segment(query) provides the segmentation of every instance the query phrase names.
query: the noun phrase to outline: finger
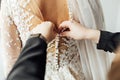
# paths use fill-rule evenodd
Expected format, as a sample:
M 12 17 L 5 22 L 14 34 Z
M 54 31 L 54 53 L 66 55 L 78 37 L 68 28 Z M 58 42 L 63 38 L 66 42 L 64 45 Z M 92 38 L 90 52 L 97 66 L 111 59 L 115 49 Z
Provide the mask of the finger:
M 65 21 L 63 22 L 62 22 L 58 28 L 60 33 L 65 31 L 69 31 L 71 26 L 71 22 L 69 21 Z
M 64 28 L 70 28 L 70 26 L 71 22 L 69 21 L 65 21 L 61 23 L 59 27 L 59 29 Z
M 64 32 L 63 31 L 60 35 L 69 37 L 70 36 L 70 32 L 68 31 Z

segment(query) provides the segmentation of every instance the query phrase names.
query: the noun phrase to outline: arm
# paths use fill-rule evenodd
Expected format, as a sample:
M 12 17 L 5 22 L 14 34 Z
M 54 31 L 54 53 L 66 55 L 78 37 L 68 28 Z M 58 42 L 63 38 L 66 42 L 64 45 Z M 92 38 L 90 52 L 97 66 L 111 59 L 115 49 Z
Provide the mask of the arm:
M 31 31 L 35 34 L 39 34 L 40 32 L 43 36 L 42 38 L 38 36 L 39 37 L 35 37 L 35 36 L 31 38 L 27 41 L 25 46 L 22 51 L 19 57 L 11 71 L 8 76 L 7 80 L 26 80 L 24 79 L 29 80 L 44 80 L 45 69 L 46 61 L 46 50 L 47 46 L 46 41 L 48 42 L 52 41 L 55 37 L 54 28 L 56 27 L 50 22 L 44 22 L 42 23 Z
M 102 31 L 91 29 L 86 28 L 82 25 L 74 21 L 70 22 L 72 21 L 66 21 L 62 23 L 59 28 L 61 33 L 59 33 L 63 36 L 68 36 L 77 40 L 86 39 L 91 40 L 96 43 L 97 43 L 97 48 L 100 49 L 105 50 L 103 51 L 108 51 L 113 52 L 117 51 L 117 49 L 120 44 L 120 32 L 116 33 L 106 32 L 108 31 Z M 65 29 L 66 27 L 66 31 Z
M 102 50 L 116 53 L 114 60 L 112 62 L 111 68 L 108 74 L 108 80 L 120 80 L 120 32 L 117 33 L 113 33 L 105 31 L 99 31 L 100 33 L 100 35 L 96 33 L 96 34 L 91 35 L 93 37 L 89 38 L 91 37 L 87 38 L 94 41 L 94 42 L 97 41 L 98 42 L 97 47 L 98 49 L 102 49 Z M 89 32 L 94 33 L 96 32 L 96 30 L 92 30 Z M 88 35 L 90 36 L 90 34 Z
M 23 79 L 30 80 L 44 80 L 45 69 L 46 59 L 46 51 L 47 45 L 45 41 L 37 37 L 36 37 L 29 39 L 26 43 L 26 44 L 21 53 L 13 68 L 8 76 L 7 80 L 25 80 Z
M 84 26 L 74 21 L 73 22 L 69 21 L 66 21 L 62 23 L 59 28 L 61 33 L 59 33 L 63 36 L 68 36 L 75 39 L 79 40 L 84 39 L 92 40 L 93 42 L 97 43 L 97 48 L 100 49 L 104 50 L 105 51 L 115 52 L 116 54 L 116 55 L 112 63 L 112 65 L 108 76 L 108 80 L 120 80 L 120 32 L 116 33 L 106 32 L 108 31 L 102 31 L 90 29 L 85 28 Z M 66 27 L 66 31 L 65 29 Z
M 41 12 L 39 8 L 40 6 L 41 5 L 37 3 L 42 0 L 30 0 L 30 1 L 26 6 L 22 6 L 26 4 L 28 0 L 9 0 L 9 3 L 6 2 L 6 0 L 2 0 L 1 9 L 1 20 L 0 22 L 2 27 L 1 30 L 2 30 L 1 34 L 2 47 L 3 49 L 1 53 L 4 55 L 4 64 L 6 65 L 5 68 L 5 75 L 7 75 L 9 71 L 10 71 L 16 60 L 21 50 L 21 46 L 22 47 L 24 46 L 21 44 L 25 44 L 26 41 L 28 37 L 27 37 L 30 31 L 31 30 L 43 21 L 42 13 Z M 17 4 L 19 3 L 20 5 Z M 33 15 L 33 19 L 32 17 Z M 21 12 L 22 11 L 24 12 Z
M 120 32 L 116 33 L 112 33 L 107 31 L 102 31 L 90 29 L 88 29 L 86 33 L 88 33 L 86 35 L 86 39 L 91 40 L 96 43 L 97 43 L 97 49 L 101 49 L 107 52 L 107 51 L 112 52 L 118 53 L 118 48 L 120 44 Z

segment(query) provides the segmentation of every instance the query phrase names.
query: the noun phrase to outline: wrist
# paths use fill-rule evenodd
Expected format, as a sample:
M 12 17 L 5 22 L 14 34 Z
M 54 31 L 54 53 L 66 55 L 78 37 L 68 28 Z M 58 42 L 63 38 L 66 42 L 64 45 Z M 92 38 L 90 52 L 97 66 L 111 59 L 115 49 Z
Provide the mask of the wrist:
M 40 28 L 38 24 L 36 27 L 37 28 L 32 29 L 31 31 L 31 35 L 35 36 L 38 35 L 39 35 L 39 38 L 43 39 L 47 44 L 48 42 L 48 41 L 44 32 L 40 29 L 38 28 Z
M 46 42 L 50 42 L 53 38 L 54 40 L 55 34 L 53 31 L 54 31 L 54 27 L 55 27 L 53 23 L 48 21 L 47 21 L 45 22 L 44 22 L 40 24 L 38 24 L 35 28 L 31 30 L 31 33 L 36 34 L 42 33 L 40 34 L 43 34 L 41 35 L 45 37 L 44 38 L 48 41 Z
M 91 29 L 87 29 L 83 32 L 85 32 L 84 35 L 85 33 L 84 38 L 86 40 L 91 40 L 91 31 L 92 33 Z
M 37 37 L 42 39 L 43 40 L 47 43 L 47 41 L 45 37 L 40 33 L 36 33 L 38 34 L 31 34 L 29 38 Z
M 98 30 L 91 29 L 87 29 L 86 34 L 85 32 L 86 36 L 85 39 L 90 40 L 96 43 L 100 42 L 99 41 L 100 35 L 100 31 Z

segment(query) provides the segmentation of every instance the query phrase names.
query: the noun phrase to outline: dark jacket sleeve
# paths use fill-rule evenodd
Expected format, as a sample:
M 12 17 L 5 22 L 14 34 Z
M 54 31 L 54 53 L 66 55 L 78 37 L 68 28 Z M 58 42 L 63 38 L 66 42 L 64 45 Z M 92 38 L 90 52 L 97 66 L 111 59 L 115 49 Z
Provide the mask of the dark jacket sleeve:
M 98 44 L 97 45 L 97 49 L 101 49 L 105 51 L 114 52 L 119 45 L 120 47 L 120 32 L 116 33 L 113 33 L 105 31 L 101 31 L 100 39 Z
M 45 69 L 46 61 L 46 51 L 47 45 L 45 41 L 39 38 L 35 37 L 34 38 L 30 38 L 26 43 L 26 44 L 21 53 L 13 68 L 9 74 L 7 78 L 7 80 L 44 80 Z

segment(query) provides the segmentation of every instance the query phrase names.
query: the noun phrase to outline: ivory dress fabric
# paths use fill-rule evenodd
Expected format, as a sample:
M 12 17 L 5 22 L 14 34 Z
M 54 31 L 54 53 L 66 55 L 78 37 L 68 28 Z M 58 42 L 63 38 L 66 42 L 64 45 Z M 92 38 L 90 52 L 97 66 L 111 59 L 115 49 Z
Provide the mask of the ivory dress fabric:
M 60 45 L 59 52 L 60 52 L 59 57 L 59 67 L 58 71 L 56 68 L 55 59 L 55 46 L 56 38 L 51 42 L 48 45 L 48 53 L 47 58 L 46 71 L 45 80 L 105 80 L 106 78 L 106 73 L 109 68 L 109 61 L 108 54 L 105 53 L 101 51 L 97 51 L 96 48 L 95 44 L 90 41 L 85 41 L 87 40 L 81 41 L 77 41 L 70 38 L 67 38 L 61 37 L 59 47 Z M 36 0 L 2 0 L 1 11 L 1 16 L 2 22 L 0 23 L 1 29 L 1 34 L 2 40 L 1 38 L 2 43 L 2 47 L 1 54 L 3 55 L 4 59 L 5 66 L 5 72 L 9 71 L 10 70 L 6 70 L 11 68 L 16 60 L 19 54 L 20 50 L 21 50 L 30 34 L 30 27 L 39 25 L 42 21 L 40 21 L 44 18 L 40 16 L 41 14 L 38 9 L 40 8 L 37 8 L 37 3 L 34 2 L 40 1 Z M 88 27 L 96 29 L 104 29 L 104 23 L 103 16 L 99 0 L 68 0 L 68 5 L 71 9 L 73 19 Z M 38 10 L 38 12 L 36 12 L 31 8 L 35 8 L 34 7 Z M 32 4 L 36 4 L 36 6 L 34 6 L 32 6 Z M 33 11 L 30 10 L 32 9 Z

